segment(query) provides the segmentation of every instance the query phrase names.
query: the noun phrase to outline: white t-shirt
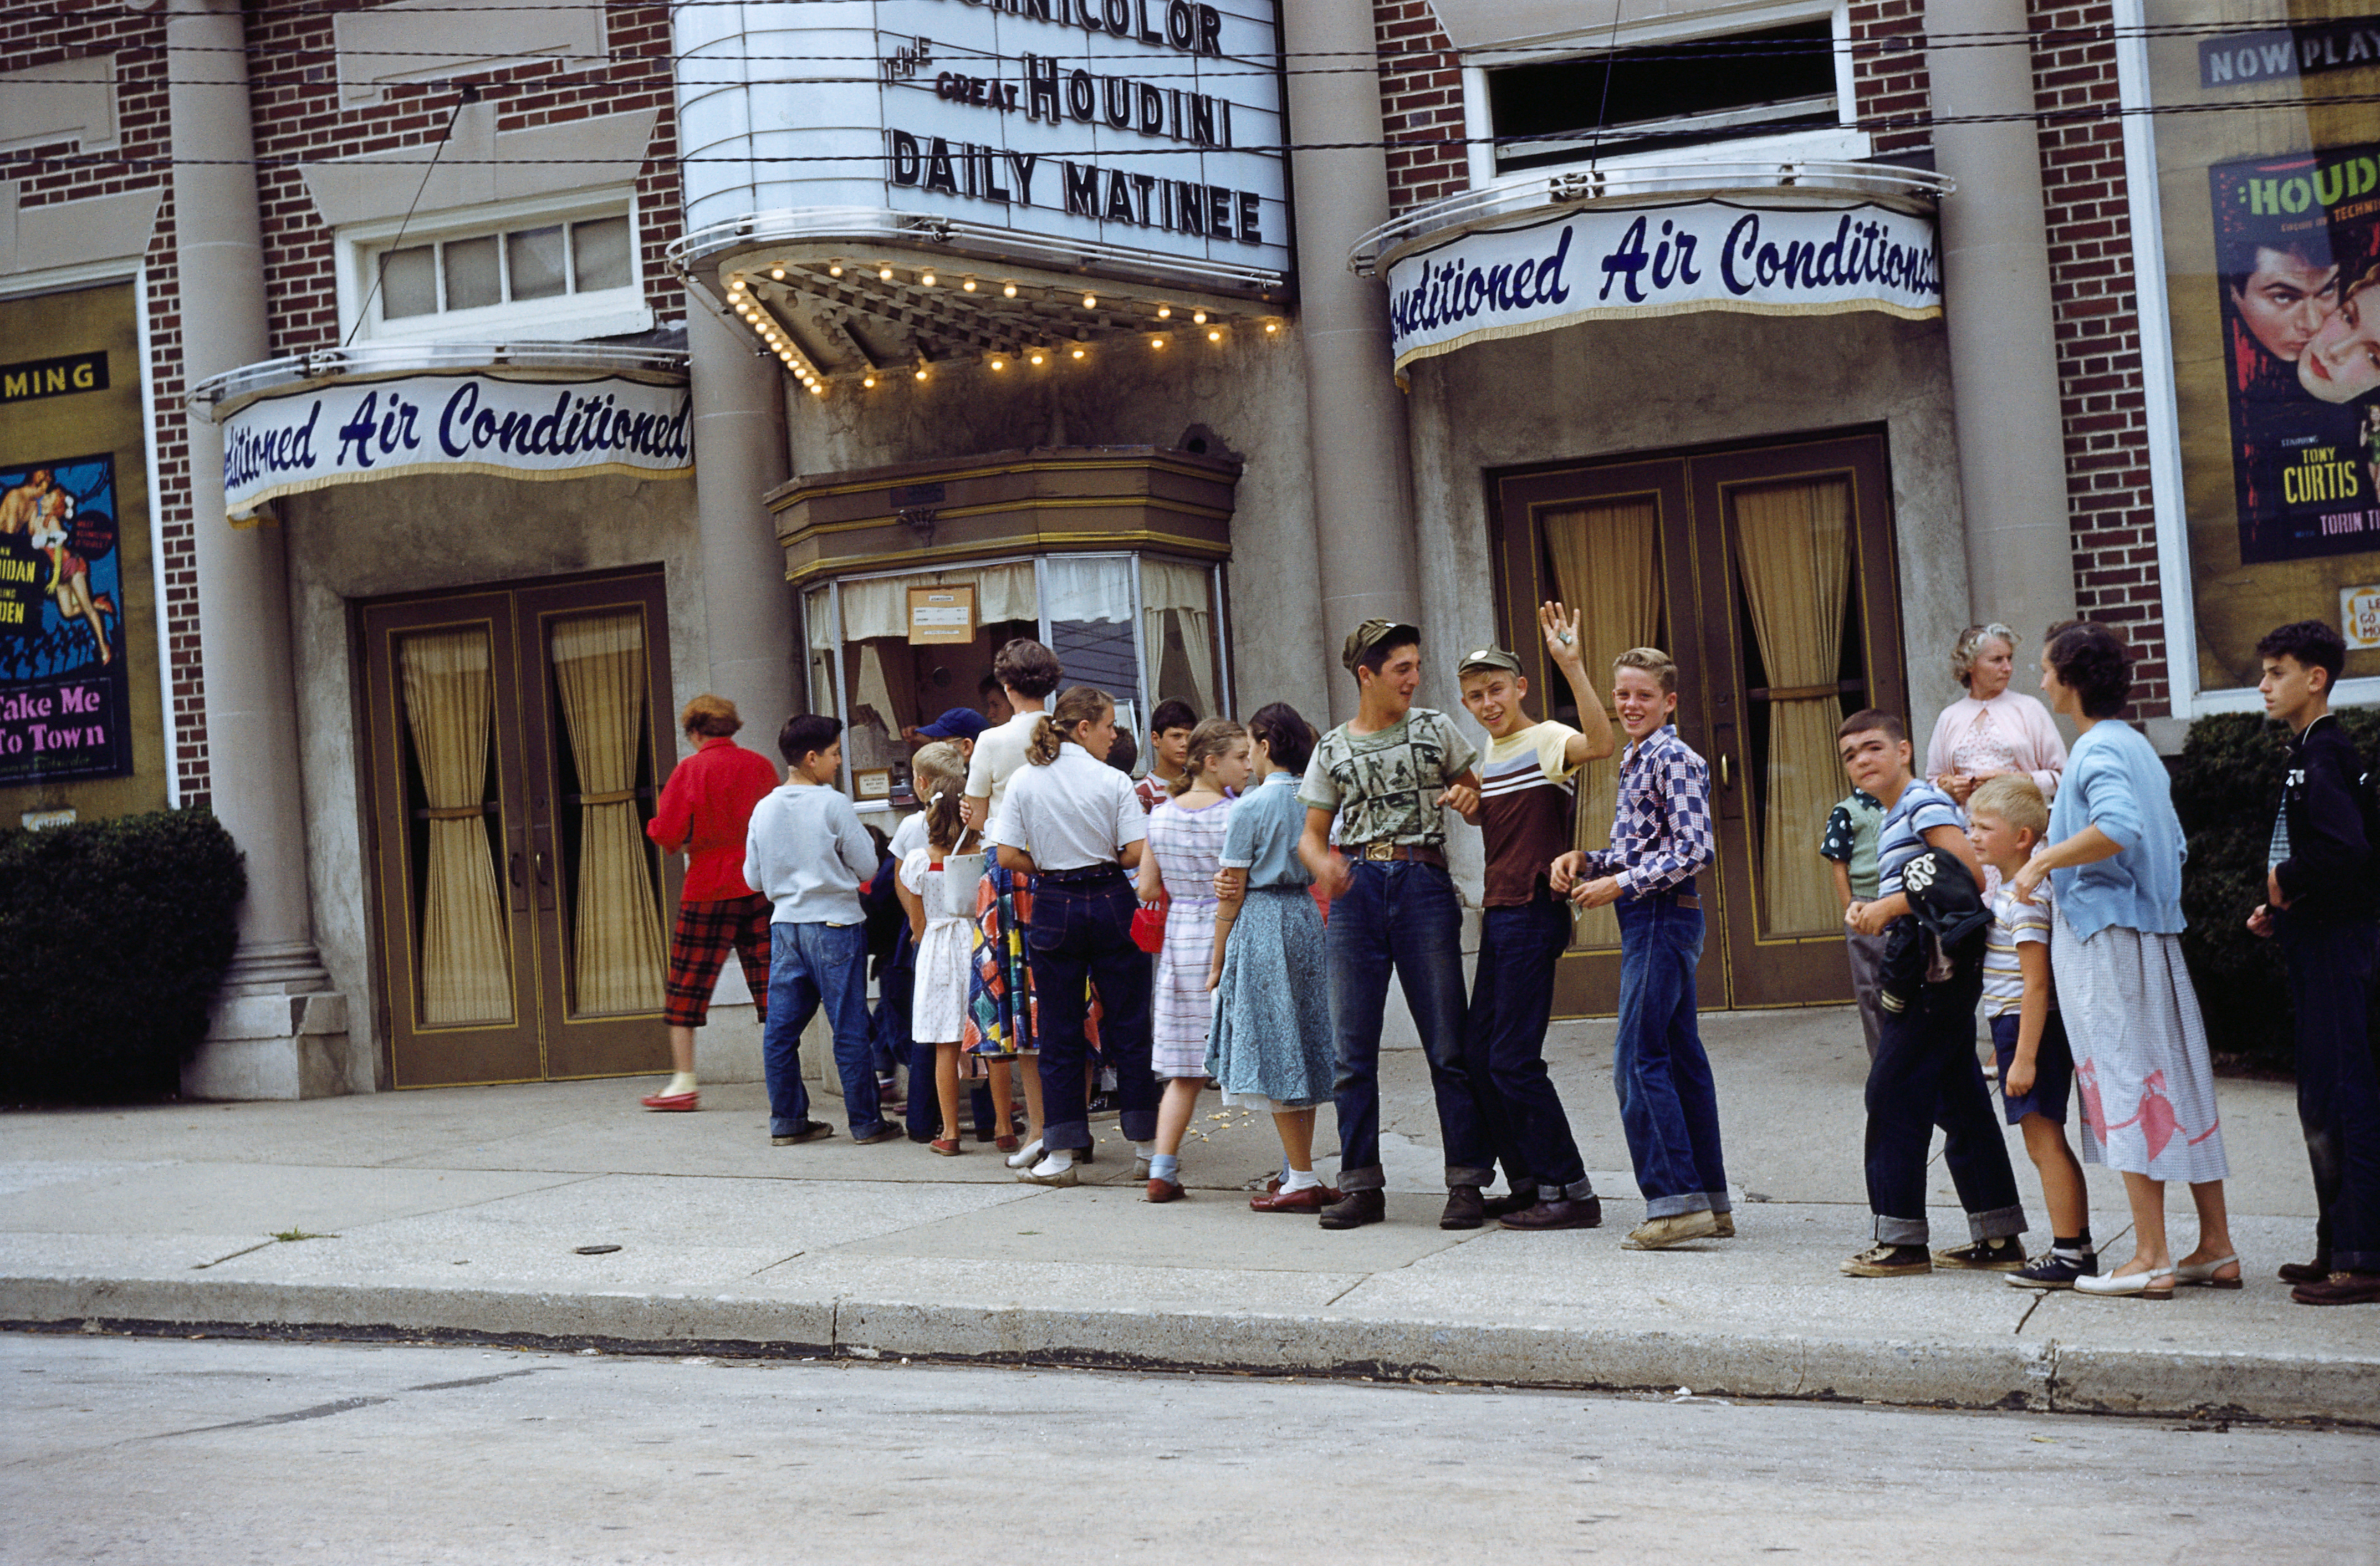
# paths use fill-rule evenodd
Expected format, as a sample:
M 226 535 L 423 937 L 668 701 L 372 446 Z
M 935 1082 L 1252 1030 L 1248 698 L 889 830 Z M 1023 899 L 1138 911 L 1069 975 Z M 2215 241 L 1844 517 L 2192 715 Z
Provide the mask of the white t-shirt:
M 1001 843 L 1029 854 L 1039 871 L 1062 871 L 1118 862 L 1123 847 L 1146 840 L 1148 818 L 1135 791 L 1132 778 L 1093 758 L 1077 743 L 1067 741 L 1049 766 L 1026 765 L 1012 778 L 1006 798 L 1006 828 L 1014 832 Z
M 1005 823 L 1004 811 L 1008 784 L 1017 771 L 1027 765 L 1026 751 L 1033 734 L 1045 712 L 1017 712 L 1008 722 L 988 729 L 978 735 L 971 755 L 965 790 L 965 796 L 988 798 L 988 819 L 983 837 L 985 847 L 1010 841 L 1002 835 Z
M 927 846 L 926 827 L 926 812 L 919 810 L 903 818 L 889 839 L 889 851 L 896 865 L 905 864 L 910 854 Z

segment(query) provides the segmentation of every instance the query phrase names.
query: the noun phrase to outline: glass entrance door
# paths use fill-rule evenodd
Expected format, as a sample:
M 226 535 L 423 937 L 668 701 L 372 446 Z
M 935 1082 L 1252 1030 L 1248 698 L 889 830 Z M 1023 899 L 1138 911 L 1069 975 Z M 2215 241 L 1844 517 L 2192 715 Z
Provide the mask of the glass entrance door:
M 658 574 L 370 606 L 362 613 L 369 700 L 365 732 L 374 844 L 375 906 L 394 1081 L 398 1087 L 635 1074 L 666 1068 L 666 1043 L 660 1023 L 666 944 L 662 910 L 674 904 L 675 876 L 644 835 L 670 750 L 664 613 Z
M 1830 877 L 1815 852 L 1828 809 L 1847 791 L 1833 752 L 1840 718 L 1866 705 L 1905 709 L 1883 441 L 1861 436 L 1741 451 L 1680 455 L 1512 475 L 1497 480 L 1505 633 L 1533 667 L 1532 686 L 1557 716 L 1575 717 L 1534 630 L 1536 603 L 1558 597 L 1582 611 L 1588 665 L 1607 698 L 1611 658 L 1632 645 L 1663 646 L 1680 665 L 1680 734 L 1710 763 L 1718 858 L 1700 884 L 1708 930 L 1698 985 L 1705 1006 L 1744 1007 L 1840 1002 L 1851 997 Z M 1556 987 L 1559 1015 L 1608 1014 L 1618 1008 L 1618 924 L 1600 910 L 1580 917 Z M 1605 846 L 1617 783 L 1617 759 L 1591 767 L 1580 795 L 1580 844 Z

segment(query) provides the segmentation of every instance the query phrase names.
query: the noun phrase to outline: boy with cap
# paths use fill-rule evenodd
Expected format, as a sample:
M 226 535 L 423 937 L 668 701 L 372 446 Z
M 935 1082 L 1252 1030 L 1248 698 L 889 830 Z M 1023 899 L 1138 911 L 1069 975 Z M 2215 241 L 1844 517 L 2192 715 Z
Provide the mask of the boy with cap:
M 1475 752 L 1445 713 L 1412 705 L 1420 676 L 1419 632 L 1414 625 L 1371 618 L 1347 636 L 1342 659 L 1361 692 L 1357 717 L 1323 735 L 1309 762 L 1298 796 L 1307 808 L 1299 856 L 1332 904 L 1326 934 L 1337 1061 L 1334 1097 L 1342 1140 L 1341 1200 L 1321 1209 L 1319 1226 L 1337 1231 L 1381 1221 L 1386 1214 L 1379 1150 L 1378 1050 L 1388 984 L 1394 972 L 1417 1027 L 1430 1069 L 1442 1135 L 1450 1197 L 1441 1225 L 1475 1228 L 1482 1221 L 1479 1188 L 1492 1180 L 1495 1153 L 1463 1062 L 1463 983 L 1460 945 L 1461 903 L 1447 868 L 1441 801 L 1451 784 L 1476 792 Z M 1335 818 L 1342 847 L 1334 853 L 1329 837 Z
M 1534 722 L 1524 706 L 1529 687 L 1517 655 L 1496 647 L 1474 650 L 1457 665 L 1463 704 L 1491 736 L 1477 792 L 1459 784 L 1448 790 L 1447 803 L 1486 833 L 1487 863 L 1480 942 L 1465 1030 L 1464 1060 L 1512 1193 L 1482 1206 L 1484 1213 L 1516 1230 L 1589 1228 L 1600 1224 L 1601 1209 L 1543 1058 L 1556 964 L 1569 944 L 1573 925 L 1566 902 L 1549 890 L 1550 864 L 1572 846 L 1576 777 L 1586 763 L 1613 753 L 1611 725 L 1585 670 L 1577 615 L 1548 602 L 1537 616 L 1548 655 L 1571 686 L 1585 732 L 1557 722 Z
M 1621 769 L 1609 848 L 1598 852 L 1572 851 L 1554 862 L 1550 887 L 1584 907 L 1613 904 L 1621 933 L 1621 988 L 1613 1079 L 1646 1220 L 1623 1241 L 1624 1248 L 1650 1250 L 1734 1233 L 1712 1076 L 1696 1022 L 1695 975 L 1706 929 L 1694 876 L 1715 859 L 1707 765 L 1676 733 L 1676 666 L 1666 651 L 1646 646 L 1623 651 L 1614 662 L 1614 706 L 1630 741 Z

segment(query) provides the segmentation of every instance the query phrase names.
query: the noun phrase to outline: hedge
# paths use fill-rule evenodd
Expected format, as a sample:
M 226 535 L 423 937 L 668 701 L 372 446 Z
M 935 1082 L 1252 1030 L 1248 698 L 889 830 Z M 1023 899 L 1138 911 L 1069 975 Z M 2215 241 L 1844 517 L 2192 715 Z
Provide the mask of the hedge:
M 0 1100 L 106 1101 L 152 1099 L 177 1090 L 180 1063 L 205 1035 L 212 1005 L 235 948 L 236 911 L 248 887 L 240 853 L 211 813 L 188 809 L 0 835 Z
M 2277 943 L 2247 933 L 2243 921 L 2265 896 L 2266 864 L 2285 763 L 2284 730 L 2255 714 L 2222 714 L 2194 721 L 2172 774 L 2173 800 L 2190 845 L 2183 880 L 2184 950 L 2215 1051 L 2263 1067 L 2287 1069 L 2293 1060 L 2293 1018 Z M 2338 719 L 2367 759 L 2380 753 L 2380 709 L 2341 708 Z

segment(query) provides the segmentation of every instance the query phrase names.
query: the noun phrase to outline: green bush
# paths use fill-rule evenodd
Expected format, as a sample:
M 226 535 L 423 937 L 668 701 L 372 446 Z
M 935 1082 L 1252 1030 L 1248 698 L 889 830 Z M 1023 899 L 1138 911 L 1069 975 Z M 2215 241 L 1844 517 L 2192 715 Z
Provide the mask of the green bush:
M 2190 844 L 2183 885 L 2183 907 L 2189 925 L 2182 942 L 2215 1052 L 2239 1056 L 2258 1066 L 2287 1068 L 2293 1059 L 2293 1020 L 2277 945 L 2247 933 L 2243 921 L 2265 896 L 2266 864 L 2286 758 L 2282 729 L 2258 714 L 2223 714 L 2195 721 L 2173 773 L 2173 801 Z M 2338 717 L 2364 757 L 2380 751 L 2380 709 L 2342 708 Z
M 248 885 L 240 855 L 229 834 L 209 812 L 164 812 L 29 832 L 0 833 L 0 1100 L 97 1100 L 147 1099 L 176 1089 L 180 1063 L 205 1035 L 211 1008 L 236 943 L 236 912 Z

